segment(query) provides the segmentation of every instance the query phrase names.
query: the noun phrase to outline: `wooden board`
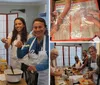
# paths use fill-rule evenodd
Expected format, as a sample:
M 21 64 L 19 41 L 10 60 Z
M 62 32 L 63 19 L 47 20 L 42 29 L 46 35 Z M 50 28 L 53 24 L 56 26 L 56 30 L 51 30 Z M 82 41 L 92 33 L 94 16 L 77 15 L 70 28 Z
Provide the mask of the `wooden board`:
M 93 81 L 89 79 L 81 78 L 79 79 L 80 85 L 95 85 Z

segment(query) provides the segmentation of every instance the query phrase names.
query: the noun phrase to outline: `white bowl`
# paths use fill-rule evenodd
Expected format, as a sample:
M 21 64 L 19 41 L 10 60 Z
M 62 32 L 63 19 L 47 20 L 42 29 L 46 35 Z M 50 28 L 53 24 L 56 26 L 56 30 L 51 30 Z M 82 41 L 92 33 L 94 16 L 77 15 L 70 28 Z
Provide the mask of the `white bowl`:
M 12 69 L 8 69 L 4 71 L 5 76 L 7 81 L 10 82 L 14 83 L 15 82 L 19 82 L 21 80 L 22 74 L 23 72 L 19 69 L 14 69 L 14 75 L 11 70 Z

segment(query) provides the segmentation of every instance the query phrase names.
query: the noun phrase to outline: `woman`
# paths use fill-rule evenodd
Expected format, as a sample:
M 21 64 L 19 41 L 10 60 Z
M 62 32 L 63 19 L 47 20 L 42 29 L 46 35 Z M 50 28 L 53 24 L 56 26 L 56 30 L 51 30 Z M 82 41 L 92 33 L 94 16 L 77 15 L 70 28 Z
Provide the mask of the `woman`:
M 78 56 L 75 56 L 75 61 L 76 61 L 74 65 L 71 67 L 75 67 L 73 68 L 77 69 L 81 67 L 81 63 Z
M 10 33 L 9 34 L 7 38 L 6 40 L 6 38 L 2 38 L 1 42 L 2 41 L 4 44 L 5 42 L 5 48 L 9 48 L 11 45 L 11 49 L 10 54 L 11 54 L 10 57 L 10 65 L 14 67 L 12 68 L 20 68 L 19 62 L 18 62 L 20 58 L 21 57 L 17 56 L 16 50 L 17 52 L 17 47 L 20 47 L 18 48 L 22 47 L 22 46 L 27 40 L 27 34 L 28 36 L 27 31 L 26 24 L 24 19 L 20 17 L 19 17 L 15 19 L 14 22 L 14 28 L 12 32 Z M 21 41 L 23 43 L 18 43 Z
M 42 18 L 36 18 L 33 22 L 33 28 L 34 36 L 36 36 L 31 38 L 27 41 L 26 45 L 24 45 L 22 49 L 18 48 L 17 53 L 18 51 L 18 57 L 19 55 L 22 59 L 26 54 L 29 54 L 30 59 L 29 62 L 31 62 L 29 65 L 27 70 L 30 71 L 37 71 L 39 75 L 38 78 L 38 85 L 48 85 L 48 77 L 49 79 L 48 74 L 49 74 L 48 71 L 49 64 L 48 60 L 49 62 L 49 56 L 48 58 L 49 54 L 49 38 L 47 34 L 46 33 L 46 23 L 44 19 Z
M 82 72 L 83 74 L 87 72 L 88 68 L 88 57 L 86 49 L 85 51 L 84 49 L 82 53 L 84 58 L 83 59 L 83 63 L 79 69 L 78 67 L 78 70 L 82 70 Z
M 90 56 L 91 56 L 88 62 L 90 62 L 88 64 L 90 72 L 89 71 L 89 76 L 92 76 L 93 74 L 93 79 L 96 84 L 99 85 L 100 81 L 99 83 L 100 77 L 100 56 L 98 54 L 97 56 L 97 51 L 95 47 L 94 46 L 90 46 L 88 49 Z M 98 80 L 97 81 L 97 79 L 98 79 Z

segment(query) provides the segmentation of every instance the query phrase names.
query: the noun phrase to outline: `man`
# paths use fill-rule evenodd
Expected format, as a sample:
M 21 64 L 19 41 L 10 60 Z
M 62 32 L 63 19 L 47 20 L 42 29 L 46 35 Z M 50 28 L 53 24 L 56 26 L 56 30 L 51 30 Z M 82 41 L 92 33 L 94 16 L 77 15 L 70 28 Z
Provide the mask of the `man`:
M 68 76 L 64 74 L 63 75 L 63 70 L 59 69 L 60 70 L 56 69 L 57 68 L 53 66 L 53 60 L 55 60 L 58 56 L 58 50 L 55 48 L 53 48 L 50 53 L 51 62 L 50 69 L 51 80 L 50 85 L 55 85 L 55 76 L 60 76 L 64 78 L 64 79 L 68 78 Z

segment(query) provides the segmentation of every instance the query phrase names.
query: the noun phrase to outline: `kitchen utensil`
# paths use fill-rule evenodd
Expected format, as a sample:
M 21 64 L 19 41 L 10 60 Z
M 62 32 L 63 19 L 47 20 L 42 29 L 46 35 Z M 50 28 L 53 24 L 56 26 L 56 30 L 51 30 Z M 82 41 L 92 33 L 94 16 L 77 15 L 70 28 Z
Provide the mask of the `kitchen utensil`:
M 10 66 L 12 72 L 14 75 L 14 71 L 12 66 Z

